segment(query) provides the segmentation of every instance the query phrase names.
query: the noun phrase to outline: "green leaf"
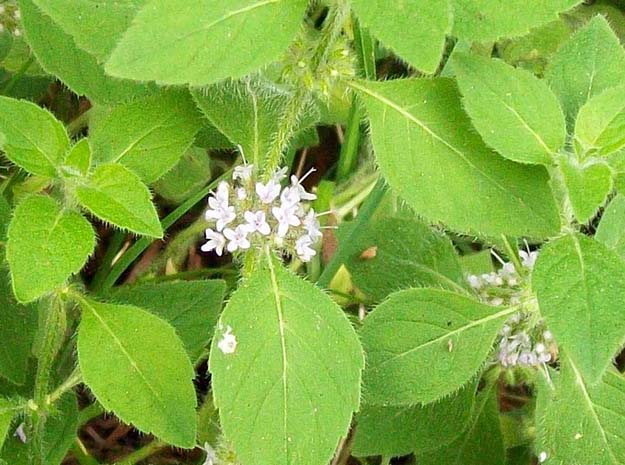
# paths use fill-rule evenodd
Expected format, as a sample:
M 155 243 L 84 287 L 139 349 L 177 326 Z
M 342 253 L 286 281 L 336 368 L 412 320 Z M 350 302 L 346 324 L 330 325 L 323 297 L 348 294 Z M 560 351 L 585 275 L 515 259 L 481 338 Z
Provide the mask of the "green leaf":
M 114 103 L 145 95 L 154 90 L 153 86 L 112 78 L 106 75 L 94 56 L 77 47 L 72 37 L 64 32 L 50 17 L 42 13 L 32 0 L 18 0 L 22 17 L 22 22 L 29 44 L 42 67 L 48 72 L 55 75 L 77 94 L 87 96 L 91 101 L 101 103 Z
M 138 234 L 159 238 L 163 237 L 163 233 L 155 207 L 151 200 L 151 195 L 148 189 L 135 174 L 123 166 L 115 163 L 101 164 L 85 182 L 76 188 L 76 196 L 80 203 L 96 216 L 121 228 L 129 230 Z
M 421 215 L 432 221 L 440 221 L 453 230 L 497 236 L 501 234 L 516 236 L 547 237 L 559 231 L 559 218 L 546 173 L 542 167 L 522 166 L 501 158 L 488 149 L 474 131 L 468 118 L 462 111 L 457 90 L 451 79 L 417 79 L 380 82 L 359 82 L 351 84 L 364 99 L 370 119 L 373 144 L 382 173 L 391 186 Z
M 99 60 L 106 59 L 122 35 L 131 24 L 132 20 L 141 7 L 145 4 L 147 0 L 118 0 L 113 2 L 105 0 L 34 0 L 35 4 L 67 33 L 71 35 L 77 46 L 93 55 Z
M 76 143 L 67 154 L 64 163 L 65 166 L 72 175 L 84 176 L 88 174 L 91 165 L 92 155 L 92 151 L 88 139 L 84 138 Z
M 583 154 L 590 152 L 594 155 L 605 156 L 617 151 L 625 146 L 625 85 L 608 89 L 592 98 L 581 107 L 575 125 L 575 142 L 579 152 Z
M 211 178 L 211 166 L 210 159 L 206 150 L 198 147 L 190 147 L 185 153 L 173 169 L 164 175 L 154 186 L 155 191 L 163 198 L 174 203 L 181 203 L 209 182 Z
M 625 196 L 621 194 L 617 194 L 610 202 L 603 213 L 594 238 L 605 245 L 609 248 L 614 250 L 620 257 L 625 259 Z
M 210 84 L 229 77 L 241 77 L 278 59 L 299 32 L 308 1 L 304 0 L 233 0 L 226 2 L 218 0 L 150 0 L 139 12 L 115 49 L 106 65 L 106 71 L 112 75 L 138 80 L 151 80 L 165 84 L 188 84 L 196 86 Z
M 439 449 L 422 455 L 417 454 L 419 465 L 504 465 L 506 456 L 499 419 L 499 411 L 495 387 L 490 388 L 479 394 L 471 421 L 469 425 L 458 439 L 450 444 Z
M 507 317 L 514 312 L 514 308 L 501 309 L 481 304 L 467 297 L 443 290 L 422 288 L 405 290 L 393 294 L 366 318 L 361 335 L 367 358 L 367 368 L 364 374 L 364 386 L 369 403 L 389 405 L 408 405 L 432 402 L 455 392 L 477 375 L 490 351 L 495 338 Z
M 464 430 L 472 416 L 475 398 L 475 385 L 470 385 L 453 395 L 424 406 L 399 407 L 374 405 L 364 405 L 356 419 L 357 427 L 353 451 L 356 456 L 367 456 L 380 455 L 390 457 L 407 455 L 415 451 L 422 452 L 439 448 L 454 441 Z
M 51 113 L 31 102 L 0 96 L 0 145 L 6 156 L 17 165 L 36 175 L 52 177 L 56 176 L 56 170 L 61 164 L 69 147 L 69 139 L 64 127 Z
M 95 234 L 89 222 L 77 212 L 64 210 L 51 198 L 38 195 L 28 197 L 17 206 L 8 230 L 7 257 L 11 274 L 13 290 L 18 301 L 22 303 L 33 301 L 46 293 L 64 284 L 71 275 L 79 272 L 92 252 L 95 244 Z
M 11 207 L 2 195 L 0 195 L 0 242 L 6 242 L 6 236 L 7 230 L 11 215 Z
M 430 74 L 435 72 L 438 67 L 444 48 L 447 33 L 450 32 L 451 6 L 449 0 L 391 0 L 354 0 L 352 5 L 358 17 L 364 26 L 370 29 L 373 34 L 401 57 L 418 69 Z
M 454 59 L 454 69 L 456 73 L 459 87 L 464 97 L 464 105 L 474 125 L 486 143 L 508 159 L 524 163 L 538 163 L 548 165 L 553 164 L 553 155 L 564 145 L 566 134 L 565 120 L 557 98 L 544 82 L 525 70 L 513 68 L 502 61 L 468 54 L 455 54 Z
M 560 167 L 567 190 L 573 211 L 578 221 L 583 224 L 590 220 L 596 213 L 599 208 L 605 201 L 613 186 L 612 173 L 609 167 L 602 162 L 580 163 L 572 157 L 564 156 L 561 159 Z
M 454 34 L 461 38 L 480 42 L 493 41 L 506 36 L 519 36 L 528 33 L 531 28 L 537 27 L 557 19 L 559 13 L 570 9 L 578 4 L 582 3 L 582 0 L 543 0 L 539 3 L 529 5 L 525 0 L 507 0 L 504 5 L 500 0 L 453 0 L 454 22 Z
M 0 339 L 2 343 L 0 347 L 0 375 L 14 383 L 22 385 L 26 382 L 28 374 L 28 362 L 32 352 L 32 346 L 37 328 L 37 314 L 33 308 L 19 305 L 13 300 L 8 278 L 4 273 L 0 273 Z
M 547 455 L 547 463 L 555 465 L 591 464 L 596 465 L 622 465 L 625 461 L 625 378 L 613 369 L 608 370 L 596 386 L 591 386 L 584 377 L 580 367 L 574 363 L 567 357 L 563 355 L 561 372 L 552 387 L 545 382 L 538 391 L 537 410 L 537 451 L 544 451 Z
M 197 281 L 181 281 L 143 284 L 119 287 L 114 289 L 111 298 L 116 302 L 138 306 L 151 312 L 167 321 L 173 326 L 184 345 L 191 360 L 195 362 L 203 355 L 220 314 L 226 288 L 223 280 L 199 280 Z
M 532 286 L 536 292 L 541 312 L 558 343 L 568 354 L 589 384 L 597 383 L 611 363 L 616 353 L 625 341 L 625 321 L 622 317 L 621 295 L 625 285 L 625 264 L 616 253 L 600 243 L 580 234 L 563 236 L 542 248 L 532 275 Z
M 361 372 L 364 362 L 359 340 L 342 311 L 329 297 L 309 283 L 299 279 L 281 266 L 270 261 L 269 267 L 256 270 L 232 296 L 221 318 L 213 340 L 210 357 L 210 369 L 213 376 L 213 387 L 216 405 L 219 409 L 224 434 L 233 443 L 241 462 L 259 465 L 326 465 L 333 455 L 339 439 L 347 434 L 352 415 L 359 405 Z M 235 352 L 222 351 L 219 346 L 230 330 L 237 343 Z
M 466 290 L 464 276 L 451 241 L 441 233 L 436 232 L 420 221 L 412 218 L 388 217 L 384 216 L 370 223 L 367 230 L 359 241 L 357 249 L 348 257 L 345 264 L 352 277 L 354 284 L 374 301 L 382 301 L 389 293 L 405 288 L 426 286 L 441 287 L 462 292 Z
M 94 163 L 118 162 L 136 173 L 147 184 L 155 182 L 175 165 L 184 153 L 191 145 L 201 125 L 200 117 L 191 98 L 184 92 L 165 91 L 158 94 L 114 108 L 104 120 L 100 122 L 90 136 L 93 153 Z
M 0 398 L 0 452 L 2 449 L 3 445 L 8 433 L 15 413 L 14 407 L 14 403 L 4 398 Z
M 579 30 L 564 44 L 553 58 L 547 71 L 546 76 L 551 88 L 559 98 L 565 113 L 571 123 L 574 119 L 580 107 L 584 105 L 590 98 L 601 93 L 605 90 L 625 83 L 625 78 L 622 71 L 625 67 L 625 52 L 605 19 L 601 16 L 596 16 L 586 26 Z
M 173 327 L 160 318 L 137 307 L 101 303 L 81 298 L 82 318 L 78 331 L 78 358 L 84 381 L 105 409 L 113 411 L 124 422 L 131 423 L 142 431 L 151 433 L 166 442 L 178 447 L 191 448 L 195 447 L 196 421 L 195 413 L 196 397 L 193 384 L 194 374 L 193 368 Z

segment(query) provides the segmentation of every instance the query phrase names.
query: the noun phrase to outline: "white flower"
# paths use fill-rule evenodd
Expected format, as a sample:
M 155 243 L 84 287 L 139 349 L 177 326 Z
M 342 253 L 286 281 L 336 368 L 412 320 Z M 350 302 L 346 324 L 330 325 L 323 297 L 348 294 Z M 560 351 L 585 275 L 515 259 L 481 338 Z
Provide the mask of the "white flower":
M 235 352 L 238 343 L 234 334 L 232 334 L 232 329 L 229 325 L 218 344 L 218 348 L 225 354 L 231 354 Z
M 232 176 L 233 180 L 239 179 L 245 181 L 251 179 L 252 174 L 254 167 L 253 163 L 248 165 L 240 165 L 234 168 Z
M 473 275 L 469 275 L 467 279 L 470 285 L 473 289 L 479 290 L 482 286 L 482 281 L 479 276 Z
M 212 230 L 213 229 L 207 228 L 205 234 L 207 241 L 200 249 L 204 252 L 209 252 L 215 250 L 218 256 L 222 256 L 225 243 L 225 237 L 221 234 Z
M 247 192 L 245 188 L 244 187 L 240 187 L 236 189 L 236 195 L 238 200 L 245 200 L 247 197 Z
M 276 170 L 273 174 L 271 179 L 274 183 L 279 184 L 282 180 L 286 178 L 288 169 L 288 167 L 286 166 Z
M 250 241 L 247 239 L 248 231 L 244 225 L 239 225 L 234 229 L 226 228 L 223 232 L 224 236 L 229 240 L 227 247 L 228 252 L 233 252 L 239 249 L 244 250 L 250 248 Z
M 270 234 L 271 230 L 269 225 L 266 221 L 266 217 L 265 212 L 261 211 L 253 212 L 247 210 L 244 214 L 244 217 L 247 222 L 245 226 L 249 233 L 253 233 L 257 231 L 262 235 L 266 235 Z
M 519 250 L 519 255 L 522 261 L 522 265 L 525 267 L 529 269 L 533 269 L 535 263 L 538 256 L 538 252 L 534 251 L 530 252 L 529 253 L 523 250 Z
M 290 179 L 291 179 L 291 186 L 289 189 L 290 193 L 288 194 L 293 198 L 297 198 L 297 202 L 302 200 L 311 201 L 317 198 L 316 194 L 308 193 L 305 189 L 301 184 L 301 182 L 297 177 L 293 175 Z
M 25 424 L 26 423 L 21 423 L 16 430 L 14 434 L 22 443 L 26 443 L 27 441 L 27 437 L 24 430 Z
M 539 463 L 543 463 L 547 460 L 548 456 L 547 452 L 544 451 L 539 454 L 538 459 Z
M 258 196 L 262 203 L 268 204 L 274 201 L 280 194 L 281 189 L 280 184 L 271 180 L 265 184 L 260 183 L 256 183 L 256 192 Z
M 321 227 L 316 215 L 315 211 L 311 209 L 308 213 L 303 220 L 303 224 L 306 231 L 308 235 L 313 241 L 313 242 L 322 237 Z
M 205 442 L 203 448 L 202 448 L 206 453 L 206 457 L 205 461 L 202 465 L 217 465 L 217 458 L 215 450 L 212 448 L 208 442 Z
M 209 198 L 209 207 L 212 209 L 217 209 L 222 206 L 229 206 L 229 186 L 227 182 L 223 181 L 218 185 L 217 191 Z
M 300 220 L 296 214 L 295 210 L 292 206 L 283 204 L 279 207 L 272 207 L 272 213 L 274 217 L 275 217 L 279 224 L 277 234 L 280 237 L 285 237 L 288 232 L 290 226 L 298 226 L 301 224 Z
M 206 211 L 205 216 L 206 220 L 216 220 L 216 227 L 217 231 L 222 231 L 224 227 L 233 221 L 236 217 L 235 208 L 231 206 L 223 205 L 217 209 L 213 210 L 210 209 Z
M 316 255 L 316 251 L 310 247 L 313 243 L 312 239 L 308 235 L 304 235 L 297 240 L 295 246 L 296 252 L 300 258 L 303 262 L 309 262 L 312 257 Z

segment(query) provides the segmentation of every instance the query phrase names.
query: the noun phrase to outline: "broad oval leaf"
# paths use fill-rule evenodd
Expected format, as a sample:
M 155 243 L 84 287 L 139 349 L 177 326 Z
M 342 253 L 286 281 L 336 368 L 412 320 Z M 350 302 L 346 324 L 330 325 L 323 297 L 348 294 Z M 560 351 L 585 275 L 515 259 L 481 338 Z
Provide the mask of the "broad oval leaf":
M 53 177 L 64 160 L 65 154 L 69 147 L 69 139 L 64 127 L 50 112 L 31 102 L 0 96 L 0 146 L 10 160 L 17 165 L 31 173 L 42 176 Z
M 166 91 L 150 97 L 115 107 L 104 120 L 99 123 L 90 135 L 94 163 L 115 162 L 122 164 L 135 173 L 147 184 L 155 182 L 175 165 L 190 146 L 201 126 L 200 115 L 188 93 Z
M 18 301 L 24 303 L 32 301 L 46 293 L 64 284 L 71 275 L 79 272 L 92 252 L 95 244 L 95 234 L 89 222 L 77 212 L 64 210 L 50 197 L 35 195 L 27 198 L 17 205 L 8 230 L 7 257 L 11 274 L 13 290 Z
M 464 106 L 474 125 L 486 143 L 505 157 L 514 161 L 525 163 L 553 164 L 553 155 L 564 145 L 566 134 L 565 120 L 557 98 L 545 83 L 527 71 L 513 68 L 502 61 L 468 54 L 455 54 L 453 60 L 459 87 L 463 95 Z
M 299 31 L 308 2 L 304 0 L 231 0 L 226 2 L 219 0 L 150 0 L 139 12 L 111 55 L 105 68 L 110 75 L 138 80 L 150 80 L 166 84 L 188 84 L 198 86 L 213 83 L 229 77 L 241 77 L 278 59 Z
M 184 448 L 195 447 L 196 421 L 196 397 L 193 381 L 195 374 L 184 348 L 173 327 L 159 317 L 133 306 L 107 304 L 81 299 L 82 318 L 78 331 L 77 351 L 80 368 L 84 381 L 105 409 L 112 411 L 125 422 L 131 423 L 142 431 L 151 433 L 170 444 Z
M 444 47 L 447 33 L 451 30 L 451 6 L 449 0 L 354 0 L 352 5 L 358 17 L 364 26 L 370 29 L 373 34 L 385 44 L 413 66 L 427 73 L 434 73 L 438 67 Z
M 616 253 L 597 241 L 580 234 L 560 237 L 542 248 L 532 275 L 532 287 L 536 292 L 541 312 L 559 345 L 564 348 L 588 383 L 593 384 L 601 379 L 625 339 L 625 321 L 622 317 L 622 293 L 625 288 L 625 264 Z
M 363 97 L 369 115 L 373 145 L 382 173 L 391 186 L 421 215 L 432 221 L 440 221 L 454 230 L 497 236 L 501 234 L 516 236 L 547 237 L 559 231 L 559 217 L 544 168 L 520 165 L 506 160 L 493 153 L 474 132 L 468 117 L 463 113 L 457 88 L 450 79 L 399 80 L 384 82 L 356 82 L 351 84 Z
M 560 166 L 563 179 L 567 189 L 573 212 L 578 221 L 583 224 L 590 220 L 596 213 L 603 204 L 612 190 L 613 183 L 612 172 L 608 165 L 601 162 L 587 163 L 580 164 L 577 160 L 565 154 L 561 159 Z
M 369 402 L 373 404 L 396 405 L 408 405 L 432 402 L 455 392 L 477 375 L 489 353 L 496 336 L 508 316 L 515 312 L 514 308 L 497 308 L 482 304 L 468 297 L 443 290 L 422 288 L 405 290 L 393 294 L 366 318 L 361 335 L 367 359 L 367 367 L 364 374 L 364 387 Z
M 215 402 L 220 411 L 221 423 L 226 437 L 232 441 L 242 463 L 261 465 L 326 465 L 332 457 L 340 438 L 347 434 L 352 414 L 359 406 L 361 371 L 364 363 L 362 351 L 356 334 L 340 308 L 320 290 L 293 275 L 277 263 L 270 262 L 269 267 L 256 270 L 232 296 L 222 316 L 214 337 L 210 357 Z M 227 337 L 234 337 L 237 343 L 234 351 L 222 350 L 219 342 L 227 342 Z
M 80 185 L 76 187 L 76 196 L 79 202 L 92 213 L 98 217 L 119 227 L 136 233 L 158 238 L 162 238 L 163 234 L 158 215 L 154 205 L 151 200 L 151 194 L 147 187 L 143 184 L 138 176 L 120 164 L 111 163 L 109 164 L 102 164 Z

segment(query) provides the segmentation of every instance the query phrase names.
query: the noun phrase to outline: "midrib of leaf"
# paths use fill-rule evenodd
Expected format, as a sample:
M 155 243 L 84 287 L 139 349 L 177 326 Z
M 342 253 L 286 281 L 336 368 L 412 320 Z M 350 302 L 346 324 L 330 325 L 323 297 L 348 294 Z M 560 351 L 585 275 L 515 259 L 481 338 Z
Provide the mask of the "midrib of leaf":
M 513 306 L 483 318 L 471 321 L 470 323 L 444 334 L 443 335 L 400 353 L 394 355 L 376 366 L 377 369 L 399 358 L 403 357 L 433 344 L 441 342 L 450 337 L 468 330 L 474 327 L 482 325 L 494 320 L 498 319 L 515 312 L 518 311 L 518 306 Z M 415 321 L 415 323 L 422 324 L 422 322 Z
M 128 145 L 117 157 L 109 162 L 119 162 L 125 155 L 136 147 L 140 143 L 159 129 L 165 127 L 167 122 L 169 122 L 173 117 L 173 115 L 167 115 L 164 119 L 147 130 L 140 136 Z M 162 146 L 157 148 L 167 147 L 167 142 Z
M 588 332 L 587 334 L 592 334 L 592 318 L 593 308 L 590 297 L 590 290 L 588 286 L 584 259 L 582 253 L 581 247 L 576 236 L 572 235 L 571 237 L 574 243 L 575 250 L 577 255 L 580 269 L 580 277 L 582 281 L 585 298 L 585 307 L 587 308 L 586 317 L 586 324 Z M 593 365 L 595 360 L 594 351 L 590 349 L 592 355 Z M 592 347 L 593 343 L 588 345 Z
M 608 451 L 611 460 L 614 465 L 620 465 L 620 464 L 611 447 L 607 437 L 606 432 L 600 419 L 595 409 L 595 405 L 587 390 L 585 383 L 580 373 L 572 360 L 569 359 L 569 365 L 573 371 L 576 379 L 575 380 L 578 385 L 579 386 L 585 401 L 599 430 L 601 436 L 605 445 L 605 449 Z
M 601 127 L 600 131 L 597 131 L 597 136 L 591 141 L 592 145 L 596 147 L 597 140 L 604 135 L 605 131 L 616 119 L 625 109 L 625 106 L 621 105 L 619 110 L 615 112 L 613 116 L 606 123 L 606 124 Z
M 37 143 L 33 140 L 17 126 L 13 125 L 8 119 L 3 118 L 4 123 L 10 126 L 24 138 L 34 146 L 44 157 L 53 167 L 56 167 L 56 162 L 50 159 L 46 151 L 39 147 Z M 20 147 L 23 149 L 27 149 L 28 148 Z M 10 146 L 12 144 L 6 144 Z
M 278 285 L 277 278 L 273 262 L 273 258 L 269 248 L 265 248 L 265 252 L 270 273 L 272 288 L 272 292 L 277 312 L 279 327 L 282 356 L 282 382 L 284 403 L 283 412 L 284 446 L 285 455 L 288 459 L 288 400 L 287 371 L 288 362 L 287 357 L 283 310 L 282 306 L 281 293 Z
M 408 111 L 394 102 L 379 94 L 353 81 L 347 84 L 365 93 L 396 111 L 408 121 L 412 122 L 418 126 L 427 133 L 434 139 L 444 145 L 463 160 L 468 165 L 482 176 L 486 180 L 498 189 L 507 195 L 511 195 L 524 207 L 529 211 L 534 211 L 526 205 L 524 200 L 505 188 L 495 179 L 472 163 L 462 152 L 432 130 Z
M 438 271 L 423 264 L 414 262 L 408 259 L 403 258 L 395 255 L 390 254 L 390 258 L 397 262 L 404 263 L 408 265 L 433 276 L 437 279 L 446 283 L 461 293 L 471 295 L 467 290 L 467 289 L 461 286 L 450 278 Z

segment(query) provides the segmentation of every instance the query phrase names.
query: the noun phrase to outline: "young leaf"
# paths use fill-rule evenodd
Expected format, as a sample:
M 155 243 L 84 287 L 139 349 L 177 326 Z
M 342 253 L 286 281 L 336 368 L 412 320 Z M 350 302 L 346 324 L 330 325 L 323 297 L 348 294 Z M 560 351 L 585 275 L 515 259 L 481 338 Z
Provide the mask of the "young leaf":
M 64 284 L 71 275 L 79 272 L 92 252 L 95 244 L 95 234 L 89 222 L 77 212 L 64 210 L 52 199 L 46 196 L 34 195 L 27 198 L 17 206 L 8 230 L 7 257 L 11 274 L 13 290 L 18 301 L 22 303 L 33 301 L 49 291 Z
M 522 166 L 503 159 L 488 149 L 474 131 L 469 120 L 462 111 L 457 90 L 451 79 L 423 79 L 399 80 L 384 82 L 357 82 L 352 84 L 364 99 L 370 119 L 373 144 L 382 173 L 391 186 L 421 215 L 432 221 L 441 221 L 453 230 L 497 236 L 501 234 L 516 236 L 547 237 L 559 231 L 559 217 L 545 170 L 541 167 Z
M 0 342 L 0 375 L 13 383 L 21 385 L 25 383 L 28 373 L 28 362 L 32 352 L 32 346 L 37 326 L 37 314 L 33 308 L 19 305 L 13 300 L 8 278 L 4 273 L 0 273 Z
M 495 308 L 476 302 L 468 297 L 443 290 L 422 288 L 405 290 L 393 294 L 366 318 L 361 335 L 368 363 L 364 375 L 364 386 L 370 403 L 389 405 L 407 405 L 432 402 L 455 392 L 477 375 L 490 351 L 495 338 L 507 317 L 514 312 L 514 308 Z
M 604 211 L 595 235 L 595 239 L 605 245 L 609 248 L 614 250 L 620 257 L 625 259 L 625 195 L 619 194 L 612 199 Z
M 69 147 L 69 139 L 64 127 L 51 113 L 31 102 L 0 96 L 0 145 L 5 154 L 13 163 L 34 174 L 42 176 L 52 177 L 56 176 L 56 170 L 61 164 Z
M 259 465 L 326 465 L 334 453 L 339 439 L 347 433 L 352 414 L 359 406 L 361 372 L 364 363 L 362 351 L 356 334 L 342 311 L 329 297 L 309 283 L 301 280 L 277 264 L 269 261 L 269 267 L 256 270 L 232 296 L 222 316 L 214 337 L 210 357 L 210 367 L 216 406 L 220 409 L 221 422 L 224 433 L 233 443 L 241 462 Z M 235 343 L 234 348 L 227 343 Z
M 120 164 L 111 163 L 109 164 L 101 164 L 84 183 L 76 187 L 76 197 L 81 204 L 96 216 L 121 228 L 127 229 L 138 234 L 159 238 L 163 236 L 162 230 L 157 212 L 151 200 L 151 195 L 148 189 L 135 174 Z
M 65 167 L 70 169 L 73 174 L 77 174 L 83 176 L 87 175 L 91 166 L 92 154 L 91 148 L 88 139 L 84 138 L 75 144 L 67 154 L 64 163 Z
M 580 234 L 563 236 L 542 248 L 532 275 L 532 286 L 536 292 L 541 312 L 559 345 L 564 349 L 589 384 L 594 384 L 599 381 L 625 340 L 625 321 L 622 317 L 621 295 L 625 285 L 625 264 L 616 253 L 597 241 Z
M 422 454 L 417 454 L 419 465 L 505 465 L 506 453 L 499 418 L 499 411 L 495 387 L 491 388 L 478 395 L 472 419 L 469 425 L 457 440 L 437 450 Z
M 575 216 L 579 222 L 583 224 L 590 220 L 596 213 L 599 208 L 605 201 L 612 188 L 613 183 L 611 170 L 606 164 L 599 162 L 588 164 L 581 164 L 571 157 L 565 156 L 561 158 L 560 167 Z
M 613 369 L 608 370 L 598 384 L 593 387 L 584 377 L 579 366 L 567 357 L 563 355 L 561 372 L 555 381 L 555 388 L 544 383 L 538 392 L 537 409 L 537 451 L 545 451 L 548 463 L 555 465 L 588 464 L 599 465 L 622 465 L 625 461 L 625 378 Z
M 346 261 L 346 265 L 356 286 L 374 301 L 381 301 L 390 293 L 404 288 L 424 286 L 439 287 L 462 292 L 466 291 L 465 279 L 452 243 L 446 236 L 433 230 L 423 223 L 413 218 L 387 217 L 385 216 L 372 223 L 359 241 L 359 246 Z
M 160 318 L 137 307 L 101 303 L 81 298 L 82 317 L 78 332 L 78 358 L 84 381 L 104 408 L 112 411 L 125 422 L 131 423 L 142 431 L 151 433 L 170 444 L 184 448 L 195 447 L 196 421 L 195 413 L 196 397 L 193 384 L 194 374 L 193 368 L 173 327 Z
M 22 25 L 25 30 L 27 40 L 38 61 L 47 72 L 56 76 L 78 95 L 86 95 L 91 101 L 106 104 L 123 101 L 146 94 L 154 90 L 153 86 L 112 78 L 106 75 L 94 56 L 77 47 L 71 36 L 67 34 L 48 16 L 39 10 L 32 0 L 18 0 L 22 18 Z
M 451 9 L 449 0 L 419 0 L 415 1 L 395 0 L 355 0 L 352 5 L 358 17 L 364 26 L 370 29 L 373 34 L 385 44 L 413 66 L 427 73 L 434 73 L 438 67 L 445 44 L 446 35 L 450 30 Z
M 228 77 L 241 77 L 278 59 L 299 31 L 308 2 L 304 0 L 232 0 L 225 2 L 217 0 L 149 0 L 136 16 L 133 22 L 116 47 L 106 65 L 106 71 L 112 75 L 138 80 L 151 80 L 165 84 L 187 84 L 199 86 L 216 82 Z
M 213 332 L 221 311 L 225 290 L 225 282 L 220 280 L 199 280 L 197 281 L 185 281 L 165 282 L 157 284 L 148 283 L 115 288 L 110 297 L 116 302 L 133 305 L 146 309 L 167 321 L 173 326 L 184 345 L 192 361 L 197 361 L 203 353 Z
M 564 111 L 570 122 L 574 120 L 580 107 L 592 97 L 611 87 L 625 84 L 625 77 L 622 72 L 625 67 L 625 51 L 604 17 L 598 16 L 591 20 L 588 24 L 579 30 L 564 44 L 553 58 L 547 71 L 546 76 L 551 88 L 559 98 Z
M 452 442 L 463 433 L 471 418 L 475 399 L 475 384 L 471 384 L 456 393 L 439 401 L 423 406 L 404 406 L 400 407 L 373 405 L 365 405 L 356 418 L 357 427 L 353 451 L 356 456 L 367 456 L 380 455 L 389 457 L 404 456 L 416 451 L 422 452 L 437 449 Z
M 118 162 L 136 173 L 147 185 L 153 183 L 173 167 L 193 142 L 195 136 L 201 126 L 201 120 L 193 102 L 186 92 L 163 91 L 159 94 L 116 107 L 111 111 L 104 121 L 97 125 L 90 138 L 95 163 Z
M 538 4 L 529 4 L 523 0 L 507 0 L 504 5 L 500 0 L 453 0 L 454 22 L 454 34 L 461 38 L 478 42 L 494 41 L 505 36 L 518 36 L 526 34 L 531 29 L 557 19 L 559 14 L 583 2 L 581 0 L 543 0 Z
M 595 155 L 606 156 L 625 147 L 625 85 L 608 89 L 592 98 L 581 107 L 575 125 L 575 141 L 579 151 L 583 154 L 590 152 Z
M 464 97 L 465 108 L 485 142 L 506 158 L 523 163 L 553 164 L 553 155 L 564 145 L 566 134 L 565 120 L 557 98 L 544 82 L 525 70 L 513 68 L 502 61 L 468 54 L 456 54 L 453 61 L 459 87 Z

